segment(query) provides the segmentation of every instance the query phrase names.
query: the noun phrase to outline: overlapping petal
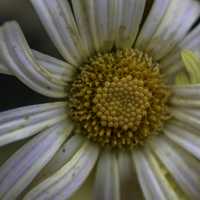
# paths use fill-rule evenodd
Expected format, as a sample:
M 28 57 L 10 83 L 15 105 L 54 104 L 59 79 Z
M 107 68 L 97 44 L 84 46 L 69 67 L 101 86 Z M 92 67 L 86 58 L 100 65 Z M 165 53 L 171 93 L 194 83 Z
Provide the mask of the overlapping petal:
M 76 66 L 88 55 L 87 48 L 85 45 L 85 38 L 82 38 L 73 15 L 69 2 L 64 0 L 31 0 L 32 3 L 40 19 L 47 31 L 47 32 L 60 53 L 66 60 L 68 62 Z
M 156 177 L 148 160 L 143 151 L 137 150 L 139 151 L 134 151 L 132 155 L 133 155 L 133 160 L 135 164 L 139 182 L 143 192 L 145 199 L 153 200 L 157 199 L 162 200 L 167 200 L 167 199 Z
M 74 155 L 79 151 L 85 140 L 86 139 L 78 135 L 73 135 L 70 139 L 65 142 L 56 153 L 50 162 L 43 168 L 34 181 L 33 185 L 34 184 L 37 184 L 46 178 L 47 178 L 52 175 L 62 167 L 73 158 Z
M 174 121 L 176 122 L 172 122 L 168 123 L 164 130 L 164 133 L 173 141 L 178 144 L 183 148 L 192 154 L 198 159 L 200 160 L 200 136 L 199 131 L 195 129 L 188 126 L 187 124 L 179 122 L 180 121 Z
M 152 10 L 147 18 L 146 25 L 145 24 L 142 32 L 139 40 L 141 44 L 143 37 L 147 42 L 147 47 L 145 44 L 144 50 L 152 54 L 155 59 L 158 60 L 162 59 L 164 57 L 183 40 L 194 23 L 198 18 L 200 14 L 200 10 L 199 3 L 194 0 L 184 0 L 162 1 L 158 0 L 154 2 Z M 155 20 L 155 18 L 157 12 L 159 17 Z M 140 46 L 139 43 L 138 41 L 138 46 Z
M 172 76 L 178 72 L 176 71 L 178 71 L 184 68 L 184 64 L 183 64 L 180 52 L 183 49 L 188 49 L 198 54 L 196 55 L 200 55 L 200 48 L 199 50 L 200 42 L 200 25 L 197 25 L 194 29 L 190 31 L 186 37 L 178 44 L 176 48 L 171 51 L 161 62 L 161 66 L 163 70 L 163 72 L 169 76 Z
M 56 199 L 57 200 L 64 200 L 69 198 L 82 184 L 88 176 L 95 164 L 98 157 L 98 152 L 99 152 L 98 148 L 94 146 L 90 143 L 86 142 L 72 158 L 69 162 L 68 162 L 59 170 L 53 175 L 37 186 L 25 196 L 24 200 L 41 200 L 45 199 L 52 200 Z
M 175 182 L 172 178 L 169 172 L 165 167 L 159 160 L 156 156 L 151 150 L 148 146 L 146 146 L 144 151 L 145 151 L 146 158 L 148 161 L 154 173 L 154 174 L 160 185 L 164 194 L 167 199 L 184 199 L 184 194 L 180 192 L 182 191 L 180 190 L 178 190 L 178 188 Z
M 8 67 L 9 71 L 16 75 L 21 81 L 35 91 L 47 96 L 54 97 L 66 97 L 65 86 L 55 83 L 54 78 L 50 72 L 45 68 L 40 66 L 34 58 L 33 54 L 28 45 L 18 24 L 14 22 L 10 22 L 5 24 L 0 30 L 0 52 L 1 50 L 0 56 L 1 60 L 6 67 Z
M 116 38 L 116 47 L 119 48 L 131 48 L 133 45 L 138 34 L 144 12 L 146 0 L 125 0 L 127 1 L 122 0 L 118 0 L 119 5 L 119 9 L 120 9 L 118 14 L 119 22 Z
M 50 103 L 23 107 L 7 111 L 0 113 L 0 146 L 16 141 L 32 136 L 62 120 L 67 119 L 66 107 L 66 103 L 62 102 L 58 102 L 56 103 Z
M 186 196 L 187 196 L 191 199 L 195 199 L 195 200 L 199 199 L 200 190 L 199 185 L 200 179 L 199 172 L 200 174 L 200 169 L 199 167 L 200 163 L 188 153 L 182 149 L 166 138 L 167 137 L 161 136 L 163 137 L 156 137 L 151 141 L 150 145 L 152 149 L 152 150 L 167 169 L 175 180 Z
M 73 127 L 71 123 L 62 122 L 57 124 L 43 132 L 37 136 L 32 140 L 26 144 L 9 159 L 0 169 L 0 198 L 6 200 L 15 199 L 31 182 L 34 178 L 53 156 L 63 143 L 70 133 Z

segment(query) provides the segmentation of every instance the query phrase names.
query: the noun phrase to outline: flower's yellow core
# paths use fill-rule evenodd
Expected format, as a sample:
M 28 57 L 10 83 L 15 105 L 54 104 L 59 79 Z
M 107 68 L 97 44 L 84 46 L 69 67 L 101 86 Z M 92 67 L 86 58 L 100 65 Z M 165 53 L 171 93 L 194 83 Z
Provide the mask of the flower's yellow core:
M 158 64 L 152 62 L 152 58 L 140 51 L 135 49 L 126 49 L 110 53 L 100 54 L 92 58 L 90 58 L 86 64 L 82 66 L 82 71 L 76 80 L 72 83 L 70 103 L 72 119 L 79 123 L 83 133 L 85 135 L 91 140 L 103 146 L 108 146 L 112 148 L 131 148 L 139 144 L 143 144 L 147 137 L 157 133 L 163 125 L 163 122 L 169 118 L 167 103 L 170 93 L 169 89 L 164 83 L 160 74 Z

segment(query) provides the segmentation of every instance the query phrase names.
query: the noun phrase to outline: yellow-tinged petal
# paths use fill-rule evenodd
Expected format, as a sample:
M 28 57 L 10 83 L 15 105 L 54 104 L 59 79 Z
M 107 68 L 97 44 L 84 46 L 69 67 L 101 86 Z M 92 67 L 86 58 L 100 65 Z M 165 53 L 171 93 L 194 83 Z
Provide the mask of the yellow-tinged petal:
M 183 61 L 185 65 L 186 70 L 189 76 L 189 82 L 192 84 L 200 83 L 200 58 L 193 52 L 189 50 L 183 50 L 181 54 Z
M 181 72 L 177 74 L 179 75 L 176 76 L 176 81 L 175 79 L 176 85 L 178 85 L 190 84 L 190 82 L 189 78 L 185 72 Z

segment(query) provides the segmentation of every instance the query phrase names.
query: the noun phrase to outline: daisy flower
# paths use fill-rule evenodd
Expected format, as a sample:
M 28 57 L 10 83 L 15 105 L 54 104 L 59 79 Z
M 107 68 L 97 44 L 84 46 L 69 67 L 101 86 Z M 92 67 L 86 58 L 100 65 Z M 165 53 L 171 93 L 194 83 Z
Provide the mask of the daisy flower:
M 200 25 L 194 26 L 200 15 L 200 3 L 196 0 L 154 0 L 150 6 L 148 0 L 30 0 L 48 34 L 65 61 L 60 60 L 31 49 L 28 44 L 17 22 L 6 22 L 0 29 L 0 69 L 1 73 L 13 75 L 34 91 L 46 96 L 57 99 L 56 102 L 29 106 L 7 111 L 0 113 L 0 147 L 26 138 L 26 143 L 9 158 L 0 168 L 0 199 L 5 200 L 63 200 L 71 198 L 84 183 L 90 174 L 91 181 L 92 199 L 99 200 L 130 200 L 135 199 L 160 200 L 183 199 L 198 200 L 200 195 L 200 119 L 200 83 Z M 82 196 L 82 200 L 90 197 Z

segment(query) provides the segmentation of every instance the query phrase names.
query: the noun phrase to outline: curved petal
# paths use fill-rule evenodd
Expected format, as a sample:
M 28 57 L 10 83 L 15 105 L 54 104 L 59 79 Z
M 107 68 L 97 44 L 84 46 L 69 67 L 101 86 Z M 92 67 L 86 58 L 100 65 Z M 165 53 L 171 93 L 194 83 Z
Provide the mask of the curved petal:
M 120 189 L 121 200 L 128 200 L 137 199 L 142 200 L 144 199 L 142 191 L 138 181 L 136 172 L 135 167 L 132 162 L 131 153 L 129 152 L 119 152 L 118 158 L 117 159 L 119 171 Z
M 159 24 L 154 28 L 156 28 L 154 33 L 145 50 L 146 51 L 152 54 L 155 59 L 159 60 L 166 56 L 172 49 L 176 47 L 177 44 L 181 42 L 188 32 L 194 23 L 198 18 L 200 14 L 200 6 L 199 2 L 191 0 L 172 0 L 174 1 L 170 1 L 169 5 L 164 14 Z
M 55 58 L 37 51 L 32 49 L 32 51 L 34 58 L 34 59 L 38 60 L 36 61 L 46 73 L 45 75 L 48 78 L 54 83 L 62 86 L 66 86 L 68 82 L 72 80 L 76 72 L 76 68 L 73 66 L 67 63 Z M 0 63 L 0 73 L 11 75 L 15 75 L 10 71 L 9 71 L 8 67 L 7 67 Z
M 155 137 L 150 143 L 151 148 L 152 150 L 163 164 L 169 171 L 172 176 L 176 181 L 179 186 L 181 187 L 185 194 L 187 194 L 189 198 L 197 200 L 198 199 L 199 199 L 200 190 L 199 186 L 200 180 L 200 164 L 198 161 L 185 151 L 177 146 L 166 138 L 167 137 L 161 136 L 163 137 Z
M 68 62 L 74 65 L 78 66 L 82 61 L 87 54 L 88 56 L 87 49 L 84 45 L 84 38 L 81 38 L 79 31 L 74 18 L 73 15 L 71 8 L 69 4 L 69 1 L 61 0 L 31 0 L 32 3 L 42 23 L 50 37 L 61 54 L 66 60 Z
M 0 113 L 0 146 L 16 141 L 32 136 L 62 120 L 67 118 L 66 113 L 66 103 L 62 102 L 57 102 L 59 103 L 53 103 L 41 104 L 32 106 L 28 106 L 3 112 Z
M 9 159 L 0 169 L 0 198 L 6 200 L 15 199 L 31 182 L 34 178 L 39 172 L 48 162 L 53 156 L 69 135 L 73 127 L 73 125 L 69 123 L 63 122 L 65 123 L 59 123 L 37 136 L 32 140 L 26 144 Z
M 183 50 L 181 53 L 182 59 L 183 60 L 186 71 L 190 79 L 190 83 L 192 84 L 196 84 L 200 83 L 200 59 L 196 54 L 191 51 L 187 50 Z
M 139 27 L 141 23 L 144 12 L 146 0 L 125 0 L 127 1 L 122 0 L 118 0 L 119 2 L 119 10 L 120 8 L 119 15 L 119 26 L 116 37 L 116 47 L 119 48 L 131 48 L 133 44 L 134 43 L 139 30 Z
M 178 144 L 183 148 L 192 154 L 198 159 L 200 160 L 200 136 L 197 130 L 195 129 L 190 128 L 184 123 L 178 122 L 180 123 L 174 122 L 170 122 L 172 123 L 168 123 L 166 127 L 164 128 L 164 132 L 168 138 L 169 138 L 173 141 Z
M 134 164 L 135 162 L 136 169 L 138 176 L 139 181 L 145 197 L 145 199 L 152 200 L 158 199 L 161 200 L 167 200 L 166 196 L 165 195 L 160 186 L 160 184 L 156 178 L 156 177 L 152 169 L 148 159 L 145 155 L 141 150 L 137 150 L 132 153 Z
M 94 146 L 90 143 L 86 142 L 68 163 L 67 163 L 59 170 L 52 176 L 47 179 L 36 187 L 25 196 L 24 200 L 41 200 L 45 199 L 52 200 L 56 199 L 57 200 L 64 200 L 70 197 L 82 184 L 88 176 L 95 164 L 98 157 L 98 148 Z
M 48 55 L 42 53 L 35 50 L 32 50 L 33 55 L 41 67 L 42 67 L 51 74 L 51 80 L 55 83 L 61 85 L 65 85 L 65 87 L 67 83 L 73 80 L 74 75 L 76 72 L 76 68 L 73 66 L 69 64 L 58 59 L 52 57 Z
M 66 95 L 65 91 L 65 87 L 58 85 L 51 81 L 51 74 L 49 73 L 36 62 L 20 28 L 18 24 L 14 22 L 10 22 L 1 27 L 0 32 L 0 57 L 4 63 L 4 65 L 8 67 L 10 71 L 14 74 L 24 83 L 37 92 L 47 96 L 54 97 L 65 97 Z
M 108 200 L 120 200 L 120 193 L 119 174 L 118 167 L 115 153 L 110 151 L 104 151 L 100 156 L 100 160 L 98 161 L 97 168 L 96 176 L 95 180 L 94 197 L 92 197 L 96 200 L 103 200 L 101 199 Z

